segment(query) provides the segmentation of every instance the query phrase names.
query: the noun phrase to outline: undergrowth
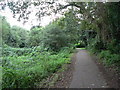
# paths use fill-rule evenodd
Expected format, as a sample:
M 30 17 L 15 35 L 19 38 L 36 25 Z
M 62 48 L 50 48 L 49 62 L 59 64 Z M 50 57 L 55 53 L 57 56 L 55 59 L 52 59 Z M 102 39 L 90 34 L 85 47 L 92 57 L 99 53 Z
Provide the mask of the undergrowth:
M 107 45 L 105 45 L 99 41 L 93 39 L 92 43 L 91 41 L 92 44 L 89 44 L 87 48 L 89 51 L 97 55 L 98 57 L 99 59 L 100 57 L 100 60 L 105 66 L 110 67 L 108 66 L 112 67 L 111 66 L 119 69 L 116 70 L 120 70 L 120 54 L 118 49 L 119 45 L 115 44 L 117 45 L 113 45 L 112 43 Z
M 68 63 L 70 63 L 70 58 L 72 50 L 72 49 L 69 48 L 63 49 L 60 51 L 56 53 L 55 52 L 43 51 L 39 48 L 34 49 L 34 51 L 30 51 L 33 49 L 26 49 L 24 48 L 25 53 L 20 54 L 16 53 L 14 53 L 18 51 L 18 49 L 15 49 L 10 51 L 4 52 L 4 54 L 2 58 L 2 71 L 3 69 L 2 76 L 2 88 L 26 88 L 35 87 L 35 83 L 42 81 L 45 78 L 56 72 L 57 70 L 61 68 L 63 64 Z M 19 51 L 22 52 L 22 51 L 19 47 Z M 10 49 L 11 48 L 7 49 L 10 50 Z M 25 51 L 26 50 L 28 51 Z M 12 51 L 14 52 L 11 52 Z
M 115 66 L 119 67 L 120 65 L 120 55 L 118 54 L 114 54 L 112 53 L 108 50 L 103 50 L 105 51 L 101 51 L 98 55 L 102 60 L 103 63 L 108 66 Z

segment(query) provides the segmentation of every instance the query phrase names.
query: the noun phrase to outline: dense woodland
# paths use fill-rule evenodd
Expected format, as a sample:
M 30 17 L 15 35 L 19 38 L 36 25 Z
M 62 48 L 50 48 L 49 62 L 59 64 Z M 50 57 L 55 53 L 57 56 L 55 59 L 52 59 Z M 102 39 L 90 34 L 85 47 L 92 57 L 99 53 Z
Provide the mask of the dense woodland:
M 94 53 L 100 58 L 102 63 L 108 67 L 110 66 L 115 67 L 119 72 L 120 68 L 120 2 L 115 3 L 111 3 L 93 2 L 69 2 L 64 5 L 54 2 L 21 2 L 23 1 L 17 2 L 11 2 L 13 1 L 2 4 L 2 10 L 4 10 L 6 6 L 9 6 L 14 15 L 19 14 L 19 20 L 24 19 L 25 21 L 29 20 L 27 9 L 31 4 L 37 7 L 44 5 L 46 5 L 49 7 L 39 7 L 42 8 L 39 12 L 37 12 L 36 17 L 40 18 L 43 16 L 48 15 L 52 12 L 56 13 L 60 13 L 64 16 L 56 19 L 48 25 L 44 27 L 40 26 L 40 23 L 38 26 L 34 26 L 29 30 L 25 30 L 24 28 L 17 26 L 11 26 L 4 16 L 0 16 L 0 33 L 2 33 L 2 39 L 0 48 L 2 51 L 2 66 L 0 66 L 0 69 L 3 69 L 1 74 L 2 78 L 1 83 L 2 81 L 2 88 L 18 88 L 41 87 L 47 87 L 52 84 L 46 85 L 49 83 L 44 81 L 46 78 L 52 75 L 59 70 L 62 69 L 62 65 L 71 63 L 71 56 L 75 48 L 85 48 Z M 48 9 L 52 9 L 50 13 Z M 66 12 L 62 10 L 67 9 Z

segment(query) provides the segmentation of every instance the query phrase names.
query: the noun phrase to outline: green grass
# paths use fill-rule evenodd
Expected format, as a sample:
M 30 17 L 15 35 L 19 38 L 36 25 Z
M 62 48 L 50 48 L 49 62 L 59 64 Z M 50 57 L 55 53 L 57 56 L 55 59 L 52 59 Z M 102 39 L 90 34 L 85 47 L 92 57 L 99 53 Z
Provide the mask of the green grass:
M 62 50 L 59 52 L 54 54 L 53 52 L 48 52 L 46 51 L 42 52 L 38 51 L 34 51 L 26 55 L 27 54 L 19 55 L 13 55 L 3 56 L 3 68 L 2 66 L 3 71 L 2 76 L 3 74 L 3 80 L 2 87 L 5 88 L 24 88 L 35 87 L 35 85 L 36 83 L 41 81 L 46 78 L 58 71 L 58 70 L 62 68 L 62 64 L 63 65 L 67 63 L 70 63 L 70 58 L 71 54 L 70 54 L 72 50 L 68 49 L 64 49 L 66 50 Z

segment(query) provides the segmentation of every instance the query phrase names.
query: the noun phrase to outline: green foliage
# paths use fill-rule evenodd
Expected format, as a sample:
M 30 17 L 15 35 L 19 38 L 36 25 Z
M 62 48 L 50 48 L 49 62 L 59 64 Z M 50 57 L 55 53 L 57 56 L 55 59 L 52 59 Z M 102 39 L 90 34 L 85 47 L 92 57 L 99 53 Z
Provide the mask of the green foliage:
M 56 24 L 60 27 L 63 32 L 67 37 L 67 42 L 70 46 L 74 46 L 75 43 L 79 43 L 78 42 L 80 39 L 80 34 L 81 36 L 80 30 L 81 32 L 79 21 L 79 19 L 76 15 L 76 14 L 73 9 L 69 9 L 66 13 L 65 11 L 64 17 L 62 17 L 58 19 L 55 21 L 54 20 L 52 24 Z
M 30 46 L 37 46 L 41 45 L 41 43 L 42 39 L 41 41 L 43 34 L 43 28 L 41 27 L 35 27 L 37 28 L 32 28 L 29 35 L 30 37 L 29 42 Z
M 60 51 L 60 52 L 53 54 L 55 53 L 49 52 L 40 52 L 40 50 L 42 49 L 38 48 L 36 49 L 28 54 L 29 55 L 24 54 L 26 55 L 23 54 L 19 56 L 14 55 L 10 56 L 3 56 L 3 68 L 2 66 L 3 71 L 2 76 L 3 74 L 3 80 L 2 87 L 5 88 L 22 88 L 35 87 L 35 83 L 39 82 L 53 73 L 55 73 L 58 69 L 62 67 L 62 65 L 66 63 L 70 63 L 70 54 L 72 50 L 72 49 L 67 48 Z
M 97 36 L 97 38 L 96 39 L 92 39 L 89 45 L 88 44 L 88 48 L 93 52 L 96 53 L 101 57 L 104 64 L 107 65 L 111 66 L 115 66 L 119 67 L 120 65 L 120 39 L 119 41 L 120 37 L 120 32 L 119 34 L 120 26 L 120 17 L 119 19 L 120 15 L 119 11 L 120 9 L 120 3 L 109 3 L 103 4 L 97 3 L 98 6 L 103 6 L 99 8 L 100 11 L 100 8 L 103 12 L 103 9 L 101 8 L 106 8 L 104 9 L 106 13 L 99 12 L 102 13 L 101 15 L 97 14 L 99 19 L 96 19 L 95 22 L 96 22 L 94 26 L 96 26 Z M 94 28 L 92 25 L 89 25 L 89 19 L 88 22 L 83 22 L 82 28 L 89 28 L 91 26 Z
M 0 15 L 0 33 L 2 33 L 2 38 L 4 42 L 5 43 L 11 42 L 10 41 L 11 36 L 10 29 L 10 24 L 7 22 L 5 17 Z
M 58 25 L 54 24 L 50 24 L 52 25 L 48 25 L 44 30 L 44 32 L 42 42 L 44 45 L 46 47 L 54 51 L 58 51 L 63 47 L 68 46 L 67 38 L 68 40 L 68 38 Z
M 99 53 L 99 57 L 103 59 L 103 63 L 105 63 L 107 65 L 114 65 L 119 67 L 120 65 L 120 55 L 118 54 L 113 54 L 108 50 L 104 50 L 106 51 L 102 51 Z
M 82 48 L 86 46 L 84 42 L 83 41 L 79 41 L 79 43 L 75 44 L 75 47 L 80 48 Z
M 62 47 L 73 46 L 75 42 L 79 42 L 77 40 L 79 36 L 78 33 L 79 32 L 75 32 L 79 29 L 74 25 L 75 24 L 77 24 L 73 18 L 72 20 L 71 18 L 71 22 L 69 22 L 68 22 L 71 17 L 67 17 L 67 15 L 64 19 L 63 17 L 55 21 L 54 21 L 50 24 L 44 28 L 40 27 L 32 28 L 30 34 L 30 41 L 29 39 L 30 46 L 40 46 L 38 45 L 42 46 L 48 50 L 59 51 Z M 73 26 L 66 26 L 71 24 L 70 23 L 72 22 L 74 24 L 72 25 Z M 73 35 L 74 33 L 74 37 Z M 66 19 L 67 18 L 69 19 Z
M 33 51 L 31 49 L 33 48 L 15 48 L 5 45 L 7 46 L 4 45 L 2 49 L 3 50 L 2 54 L 4 55 L 2 56 L 12 56 L 17 55 L 15 56 L 20 56 L 24 54 L 25 55 L 29 54 L 29 53 Z
M 99 55 L 103 60 L 103 62 L 107 65 L 115 65 L 120 66 L 120 59 L 119 61 L 120 55 L 120 39 L 120 32 L 119 34 L 120 26 L 120 12 L 119 14 L 120 7 L 120 3 L 88 3 L 74 2 L 70 2 L 68 6 L 71 5 L 72 7 L 68 9 L 69 10 L 64 13 L 64 17 L 57 19 L 50 24 L 44 28 L 40 27 L 41 26 L 33 27 L 30 32 L 20 27 L 16 26 L 11 27 L 10 25 L 3 16 L 0 16 L 1 21 L 0 22 L 0 33 L 4 33 L 2 34 L 3 40 L 3 49 L 1 47 L 0 50 L 3 50 L 3 58 L 2 56 L 3 62 L 3 67 L 1 67 L 3 70 L 3 88 L 26 88 L 31 87 L 36 85 L 32 82 L 36 83 L 41 81 L 43 79 L 56 72 L 62 65 L 66 63 L 70 63 L 70 53 L 71 53 L 73 49 L 68 47 L 82 47 L 88 44 L 88 48 L 94 52 L 99 54 Z M 21 2 L 9 2 L 8 4 L 9 8 L 13 11 L 14 15 L 16 13 L 20 13 L 19 21 L 21 19 L 20 18 L 24 17 L 24 19 L 28 19 L 27 15 L 23 14 L 25 13 L 29 3 L 27 2 L 21 4 L 20 6 Z M 44 6 L 44 2 L 37 2 L 33 4 L 39 5 L 43 5 L 44 7 L 40 6 L 42 7 L 40 7 L 42 11 L 36 14 L 40 19 L 41 15 L 48 14 L 46 10 L 43 9 L 50 7 L 49 6 L 54 10 L 52 4 L 47 7 L 45 6 L 49 4 L 47 4 Z M 86 31 L 88 30 L 95 30 L 93 31 L 97 34 L 92 33 L 90 36 Z M 78 8 L 73 8 L 73 6 L 77 7 Z M 47 10 L 50 11 L 52 10 Z M 30 48 L 25 48 L 28 47 Z
M 5 17 L 1 16 L 0 17 L 0 31 L 2 34 L 2 39 L 3 43 L 13 47 L 26 47 L 27 45 L 27 43 L 29 39 L 28 35 L 28 31 L 20 27 L 16 26 L 11 27 L 9 23 L 6 21 Z
M 73 11 L 73 7 L 72 9 L 69 9 L 69 11 L 65 13 L 64 25 L 64 29 L 65 33 L 69 38 L 68 39 L 69 43 L 73 44 L 78 43 L 78 42 L 80 39 L 80 33 L 81 35 L 80 31 L 81 31 L 79 22 L 79 18 L 76 17 L 76 13 Z
M 96 53 L 101 51 L 102 50 L 106 49 L 106 48 L 103 43 L 104 42 L 100 41 L 97 37 L 95 38 L 94 38 L 90 40 L 90 44 L 88 45 L 88 49 Z
M 19 48 L 27 47 L 28 42 L 29 38 L 28 34 L 29 36 L 29 31 L 26 30 L 22 28 L 17 26 L 13 26 L 13 28 L 12 26 L 10 30 L 11 36 L 11 41 L 12 42 L 8 43 L 8 45 L 16 47 L 21 47 Z
M 119 52 L 120 48 L 120 44 L 115 40 L 112 40 L 110 44 L 109 42 L 107 45 L 107 49 L 111 51 L 113 53 L 120 54 L 120 50 Z
M 97 24 L 92 24 L 87 20 L 82 20 L 81 23 L 81 28 L 80 26 L 81 30 L 93 30 L 97 31 L 98 29 L 96 25 Z
M 120 19 L 119 17 L 120 17 L 119 9 L 120 11 L 120 3 L 114 2 L 115 3 L 111 3 L 107 4 L 108 16 L 109 16 L 108 20 L 109 22 L 109 27 L 108 27 L 110 32 L 111 32 L 113 38 L 119 41 L 116 42 L 119 43 L 120 43 L 119 38 L 120 40 L 120 32 L 119 34 L 120 26 L 120 21 L 119 23 Z

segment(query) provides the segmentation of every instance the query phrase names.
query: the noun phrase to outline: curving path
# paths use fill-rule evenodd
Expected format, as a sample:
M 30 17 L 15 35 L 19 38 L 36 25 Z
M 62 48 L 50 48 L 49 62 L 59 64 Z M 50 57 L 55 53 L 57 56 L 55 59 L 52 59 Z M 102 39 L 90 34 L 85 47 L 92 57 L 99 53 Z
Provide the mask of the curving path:
M 77 55 L 76 53 L 76 58 L 75 67 L 74 65 L 75 71 L 73 73 L 73 77 L 70 85 L 69 88 L 108 88 L 107 84 L 105 80 L 102 75 L 97 66 L 94 62 L 89 54 L 86 50 L 80 50 L 79 48 Z

